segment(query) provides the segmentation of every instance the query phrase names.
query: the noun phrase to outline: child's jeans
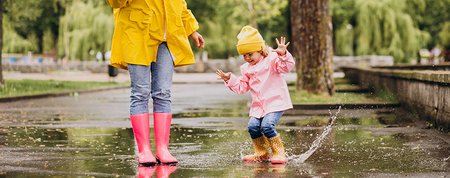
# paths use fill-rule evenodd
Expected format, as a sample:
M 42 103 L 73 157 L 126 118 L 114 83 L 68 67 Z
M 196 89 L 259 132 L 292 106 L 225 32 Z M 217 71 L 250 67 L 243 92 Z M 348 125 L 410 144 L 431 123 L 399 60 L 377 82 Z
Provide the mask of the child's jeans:
M 283 113 L 283 111 L 279 111 L 277 112 L 272 112 L 267 114 L 263 117 L 262 118 L 250 117 L 250 119 L 248 125 L 248 132 L 249 132 L 252 139 L 255 139 L 260 137 L 264 135 L 268 138 L 276 137 L 277 133 L 275 129 L 275 126 L 278 122 Z
M 152 62 L 150 66 L 128 64 L 128 68 L 131 80 L 130 113 L 132 115 L 140 114 L 149 112 L 148 105 L 150 94 L 153 100 L 153 112 L 162 113 L 171 113 L 171 94 L 172 78 L 174 70 L 174 66 L 172 57 L 166 43 L 163 43 L 159 45 L 156 62 Z

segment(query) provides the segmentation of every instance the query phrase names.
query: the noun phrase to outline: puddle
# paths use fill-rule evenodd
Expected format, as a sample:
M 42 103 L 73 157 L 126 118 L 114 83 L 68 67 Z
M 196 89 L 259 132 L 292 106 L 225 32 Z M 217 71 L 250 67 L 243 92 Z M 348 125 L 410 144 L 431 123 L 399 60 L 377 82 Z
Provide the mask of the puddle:
M 65 176 L 124 177 L 147 176 L 198 177 L 323 177 L 410 176 L 429 177 L 449 175 L 450 142 L 448 135 L 432 130 L 416 128 L 409 117 L 401 118 L 397 114 L 380 110 L 362 111 L 357 114 L 347 114 L 351 111 L 342 111 L 333 127 L 314 152 L 304 163 L 291 161 L 284 165 L 272 165 L 268 163 L 245 163 L 240 160 L 243 155 L 252 154 L 251 138 L 246 130 L 248 120 L 247 113 L 246 98 L 232 98 L 231 94 L 212 100 L 204 99 L 224 91 L 208 92 L 198 108 L 193 107 L 191 102 L 193 93 L 177 97 L 179 108 L 175 110 L 171 135 L 170 150 L 180 162 L 176 167 L 159 166 L 151 168 L 138 168 L 135 159 L 136 151 L 131 127 L 127 118 L 127 112 L 102 113 L 106 110 L 88 109 L 84 112 L 71 108 L 71 103 L 86 99 L 67 97 L 39 101 L 70 103 L 63 105 L 57 105 L 57 109 L 45 105 L 41 111 L 31 109 L 35 104 L 28 105 L 21 110 L 0 106 L 0 177 L 58 177 Z M 288 156 L 300 155 L 308 151 L 313 143 L 323 132 L 328 122 L 329 117 L 325 115 L 313 116 L 283 116 L 277 129 L 285 143 Z M 128 92 L 118 92 L 114 99 L 106 99 L 107 92 L 86 97 L 114 108 L 122 108 L 125 102 L 116 102 L 117 98 L 127 98 Z M 82 101 L 89 107 L 93 107 L 88 101 Z M 152 136 L 151 144 L 154 150 L 154 141 Z

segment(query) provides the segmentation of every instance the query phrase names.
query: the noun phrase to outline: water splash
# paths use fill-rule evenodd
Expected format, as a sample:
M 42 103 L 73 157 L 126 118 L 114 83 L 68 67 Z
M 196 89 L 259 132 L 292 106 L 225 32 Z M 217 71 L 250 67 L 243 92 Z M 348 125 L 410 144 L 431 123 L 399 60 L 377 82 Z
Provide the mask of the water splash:
M 337 116 L 341 109 L 341 106 L 339 106 L 338 111 L 334 114 L 331 113 L 331 111 L 329 111 L 330 115 L 329 122 L 328 120 L 328 124 L 324 129 L 324 130 L 321 135 L 316 138 L 313 142 L 309 150 L 308 150 L 304 153 L 300 155 L 293 155 L 287 158 L 295 163 L 303 163 L 319 148 L 325 139 L 326 137 L 327 139 L 328 134 L 331 133 L 332 127 L 334 124 L 337 118 Z
M 252 143 L 250 143 L 246 141 L 245 142 L 245 143 L 239 146 L 240 154 L 240 160 L 243 160 L 245 156 L 244 152 L 246 152 L 243 150 L 249 150 L 251 147 Z

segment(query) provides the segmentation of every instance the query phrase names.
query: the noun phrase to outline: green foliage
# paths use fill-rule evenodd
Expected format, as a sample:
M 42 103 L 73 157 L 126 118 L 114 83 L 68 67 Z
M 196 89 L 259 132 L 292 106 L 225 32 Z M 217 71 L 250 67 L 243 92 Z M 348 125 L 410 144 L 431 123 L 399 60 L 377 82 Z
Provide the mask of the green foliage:
M 450 18 L 450 0 L 331 0 L 334 48 L 337 55 L 365 55 L 369 54 L 386 55 L 394 55 L 396 62 L 405 62 L 414 57 L 418 49 L 426 47 L 430 48 L 439 44 L 448 46 L 448 30 L 444 30 L 444 25 Z M 113 26 L 112 9 L 102 0 L 98 1 L 80 0 L 5 0 L 3 52 L 12 53 L 24 53 L 28 51 L 39 53 L 57 53 L 59 57 L 84 60 L 95 59 L 88 53 L 99 51 L 106 51 L 110 49 Z M 274 38 L 281 36 L 288 36 L 290 16 L 288 1 L 278 0 L 223 0 L 219 1 L 187 0 L 188 5 L 200 23 L 200 32 L 206 40 L 206 48 L 211 58 L 225 58 L 237 55 L 235 46 L 237 41 L 236 36 L 242 26 L 250 24 L 258 28 L 268 45 L 275 47 Z
M 73 60 L 77 59 L 84 60 L 94 59 L 89 54 L 90 51 L 106 51 L 110 49 L 113 30 L 113 19 L 112 10 L 102 1 L 102 3 L 89 1 L 85 2 L 81 1 L 74 1 L 74 2 L 67 4 L 65 15 L 61 17 L 59 22 L 58 51 L 59 56 Z
M 450 18 L 450 0 L 408 0 L 407 3 L 408 7 L 406 8 L 409 15 L 410 14 L 415 23 L 419 28 L 419 29 L 428 33 L 428 39 L 427 43 L 425 43 L 424 47 L 431 48 L 436 46 L 443 39 L 438 35 L 441 30 L 443 30 L 444 25 Z
M 237 55 L 235 44 L 238 43 L 236 37 L 242 27 L 246 25 L 251 25 L 255 27 L 258 27 L 264 38 L 269 45 L 274 43 L 274 38 L 280 35 L 286 36 L 287 27 L 287 23 L 289 20 L 287 10 L 288 10 L 287 1 L 277 0 L 264 0 L 260 1 L 252 0 L 228 0 L 216 1 L 190 0 L 188 3 L 189 7 L 193 12 L 200 24 L 200 33 L 204 36 L 206 43 L 205 49 L 212 58 L 228 58 L 226 57 Z
M 356 0 L 355 4 L 357 11 L 357 24 L 356 29 L 357 35 L 356 39 L 358 45 L 356 51 L 358 55 L 374 54 L 391 55 L 395 58 L 396 62 L 407 62 L 414 56 L 421 46 L 418 40 L 421 34 L 419 29 L 415 26 L 411 16 L 405 12 L 406 4 L 406 0 L 396 0 L 398 1 L 384 0 L 379 1 L 371 0 Z
M 51 30 L 52 29 L 48 29 L 44 32 L 43 37 L 43 51 L 41 52 L 46 53 L 50 53 L 55 47 L 55 38 Z
M 261 20 L 258 24 L 259 30 L 268 45 L 277 48 L 275 38 L 279 38 L 281 36 L 288 37 L 288 41 L 290 38 L 290 34 L 287 33 L 290 32 L 290 16 L 289 7 L 290 6 L 286 5 L 280 9 L 282 13 L 281 15 L 275 15 L 271 17 L 264 20 Z
M 444 23 L 449 20 L 450 0 L 394 0 L 334 0 L 331 5 L 333 14 L 334 38 L 335 53 L 338 55 L 350 55 L 354 54 L 359 55 L 375 54 L 380 55 L 392 55 L 397 63 L 409 62 L 409 60 L 414 58 L 420 48 L 430 48 L 437 45 L 441 41 L 446 39 L 441 36 L 437 35 L 443 28 Z M 351 31 L 347 26 L 356 27 Z
M 16 53 L 30 51 L 35 51 L 36 49 L 37 44 L 33 44 L 31 40 L 28 40 L 19 35 L 14 29 L 9 19 L 4 17 L 3 20 L 3 47 L 2 52 L 9 53 Z
M 350 23 L 350 24 L 354 25 L 356 9 L 355 8 L 355 0 L 332 0 L 330 4 L 331 5 L 332 15 L 332 22 L 334 27 L 342 25 L 346 26 L 345 25 L 346 23 Z
M 382 89 L 382 90 L 377 91 L 374 93 L 375 97 L 381 98 L 382 99 L 386 101 L 394 102 L 397 101 L 397 98 L 393 93 L 386 89 Z
M 18 0 L 6 0 L 5 3 L 5 14 L 11 23 L 11 26 L 15 29 L 18 34 L 22 36 L 26 36 L 30 31 L 30 29 L 32 29 L 33 24 L 37 21 L 38 17 L 42 14 L 43 10 L 40 6 L 40 1 Z
M 447 21 L 439 34 L 440 39 L 441 39 L 440 43 L 445 49 L 450 50 L 450 21 L 448 21 L 448 23 Z
M 197 19 L 203 24 L 200 24 L 200 33 L 204 36 L 206 43 L 205 49 L 211 57 L 226 58 L 231 54 L 235 54 L 235 45 L 237 41 L 236 36 L 240 29 L 245 23 L 240 19 L 240 17 L 233 8 L 233 4 L 232 0 L 225 0 L 221 1 L 214 1 L 216 2 L 209 1 L 203 5 L 210 7 L 211 15 L 201 17 L 197 16 Z M 203 9 L 192 9 L 193 12 L 201 12 Z M 196 4 L 196 1 L 190 1 L 189 4 Z M 222 8 L 213 8 L 215 7 L 224 7 Z
M 54 38 L 58 32 L 57 28 L 60 11 L 56 3 L 57 0 L 43 1 L 13 0 L 5 0 L 5 9 L 4 20 L 6 20 L 10 23 L 8 28 L 13 30 L 11 31 L 15 39 L 23 39 L 29 42 L 15 43 L 17 42 L 9 43 L 4 43 L 9 52 L 23 53 L 29 51 L 38 52 L 42 52 L 43 48 L 43 42 L 44 32 L 50 28 Z M 30 50 L 30 44 L 33 45 Z
M 107 51 L 110 47 L 113 28 L 113 23 L 112 10 L 106 5 L 105 1 L 93 1 L 83 0 L 79 1 L 65 0 L 52 0 L 48 1 L 38 0 L 34 1 L 22 0 L 7 0 L 5 4 L 4 26 L 5 32 L 4 47 L 2 51 L 12 53 L 24 53 L 29 51 L 41 53 L 52 53 L 58 51 L 54 48 L 58 47 L 60 56 L 63 57 L 71 57 L 71 59 L 89 59 L 89 51 Z
M 95 58 L 88 54 L 92 52 L 109 50 L 113 31 L 113 18 L 111 8 L 107 5 L 105 0 L 99 1 L 80 0 L 76 1 L 70 0 L 52 0 L 48 1 L 38 0 L 31 1 L 25 0 L 7 0 L 7 16 L 13 24 L 7 36 L 14 37 L 14 43 L 5 42 L 7 52 L 25 52 L 30 51 L 46 53 L 56 51 L 59 57 L 73 59 L 87 60 Z M 189 7 L 197 18 L 200 24 L 200 31 L 206 41 L 206 50 L 212 58 L 225 58 L 236 55 L 236 36 L 242 27 L 249 24 L 258 27 L 269 45 L 273 45 L 274 38 L 282 35 L 286 37 L 289 19 L 288 6 L 288 1 L 278 0 L 227 0 L 219 1 L 187 0 Z M 15 32 L 16 34 L 8 35 Z
M 336 42 L 335 41 L 336 46 L 335 50 L 336 54 L 340 55 L 349 56 L 353 56 L 354 54 L 353 50 L 354 40 L 354 33 L 353 26 L 347 22 L 342 23 L 347 25 L 342 25 L 336 30 L 335 34 L 335 38 Z
M 410 59 L 414 58 L 420 48 L 432 47 L 437 45 L 441 37 L 437 35 L 442 30 L 444 23 L 449 20 L 450 0 L 436 0 L 432 1 L 424 0 L 345 0 L 334 0 L 332 3 L 333 25 L 336 30 L 334 32 L 334 40 L 335 53 L 338 55 L 366 55 L 370 54 L 385 55 L 392 55 L 397 63 L 409 62 Z M 345 30 L 347 26 L 355 27 L 354 30 Z

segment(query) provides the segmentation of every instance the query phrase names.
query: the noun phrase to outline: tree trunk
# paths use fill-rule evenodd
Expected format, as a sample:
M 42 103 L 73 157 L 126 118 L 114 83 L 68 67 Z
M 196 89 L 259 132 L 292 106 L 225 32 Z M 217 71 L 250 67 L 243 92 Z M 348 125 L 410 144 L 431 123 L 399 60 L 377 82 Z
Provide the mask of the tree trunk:
M 332 26 L 329 5 L 329 0 L 291 0 L 291 17 L 293 54 L 296 58 L 297 84 L 297 90 L 304 89 L 310 93 L 319 94 L 323 94 L 327 93 L 330 95 L 334 95 L 334 88 L 332 62 L 333 53 L 332 46 Z
M 2 53 L 3 37 L 3 16 L 4 0 L 0 0 L 0 86 L 3 86 L 4 82 L 2 70 Z
M 450 62 L 450 49 L 444 48 L 443 53 L 444 61 L 446 62 Z

